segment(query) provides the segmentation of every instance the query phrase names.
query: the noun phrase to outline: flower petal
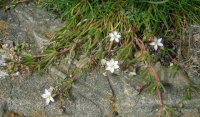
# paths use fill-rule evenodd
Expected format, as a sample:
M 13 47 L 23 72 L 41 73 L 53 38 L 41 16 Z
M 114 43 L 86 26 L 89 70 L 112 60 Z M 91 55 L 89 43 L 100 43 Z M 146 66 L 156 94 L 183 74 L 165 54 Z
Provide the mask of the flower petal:
M 45 94 L 48 94 L 46 95 L 51 94 L 46 88 L 45 90 Z
M 163 46 L 163 44 L 162 43 L 158 43 L 159 46 Z
M 150 45 L 154 46 L 155 44 L 155 42 L 151 42 Z
M 154 47 L 154 48 L 157 52 L 158 47 L 156 44 Z
M 117 65 L 118 65 L 118 61 L 114 61 L 114 64 Z
M 46 105 L 48 105 L 50 101 L 50 99 L 46 99 Z
M 113 33 L 109 33 L 110 38 L 111 37 L 114 37 L 114 34 Z
M 159 38 L 158 41 L 159 44 L 162 40 L 162 38 Z
M 110 71 L 111 67 L 109 65 L 108 67 L 107 65 L 106 70 Z
M 114 68 L 111 68 L 110 71 L 112 73 L 114 73 Z
M 119 39 L 117 38 L 115 38 L 115 42 L 119 43 Z
M 120 38 L 121 38 L 121 35 L 119 34 L 115 37 Z
M 106 61 L 106 65 L 109 66 L 110 66 L 111 62 L 110 64 L 110 61 Z
M 117 69 L 119 68 L 119 65 L 115 65 L 114 68 Z
M 45 94 L 40 95 L 43 97 L 41 98 L 46 98 L 48 96 Z
M 54 102 L 54 100 L 51 96 L 50 99 L 50 101 Z
M 114 37 L 112 37 L 111 36 L 110 41 L 113 41 L 114 39 Z
M 113 32 L 114 35 L 118 35 L 118 32 L 116 31 Z

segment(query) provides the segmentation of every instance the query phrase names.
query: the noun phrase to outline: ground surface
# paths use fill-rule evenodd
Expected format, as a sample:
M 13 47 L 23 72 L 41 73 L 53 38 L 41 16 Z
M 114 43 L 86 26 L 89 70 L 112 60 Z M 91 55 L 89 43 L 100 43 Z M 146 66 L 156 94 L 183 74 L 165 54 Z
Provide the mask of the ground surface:
M 44 93 L 44 89 L 53 86 L 59 85 L 66 78 L 65 74 L 67 73 L 67 60 L 63 59 L 60 65 L 51 67 L 48 72 L 41 75 L 31 74 L 19 77 L 8 77 L 8 76 L 0 78 L 0 117 L 6 112 L 14 112 L 21 113 L 26 116 L 34 114 L 36 112 L 42 112 L 49 116 L 60 115 L 67 117 L 134 117 L 155 116 L 159 107 L 159 99 L 156 93 L 146 93 L 138 94 L 136 88 L 139 83 L 139 76 L 130 76 L 126 73 L 122 73 L 118 76 L 113 75 L 103 76 L 101 70 L 95 70 L 91 73 L 83 74 L 79 81 L 73 84 L 69 97 L 62 100 L 55 96 L 56 103 L 52 103 L 48 106 L 45 106 L 45 100 L 40 96 Z M 0 32 L 4 32 L 0 37 L 5 43 L 8 40 L 21 42 L 28 41 L 30 45 L 30 49 L 34 51 L 42 48 L 45 43 L 48 43 L 48 38 L 45 34 L 49 32 L 54 31 L 56 27 L 60 25 L 59 20 L 56 20 L 55 17 L 43 9 L 31 3 L 32 4 L 19 4 L 16 8 L 6 11 L 0 10 L 0 21 L 6 22 L 6 27 L 2 30 Z M 166 91 L 164 94 L 164 103 L 172 106 L 176 108 L 176 115 L 182 117 L 200 117 L 200 99 L 195 96 L 189 101 L 182 101 L 182 90 L 185 83 L 181 75 L 177 74 L 175 78 L 171 79 L 168 78 L 168 72 L 167 68 L 161 67 L 159 63 L 157 63 L 157 66 L 160 78 L 171 85 L 166 87 Z M 199 67 L 200 61 L 199 53 L 200 35 L 200 26 L 194 26 L 193 41 L 191 50 L 192 56 L 190 60 L 192 65 L 188 67 L 188 73 L 196 83 L 200 83 Z

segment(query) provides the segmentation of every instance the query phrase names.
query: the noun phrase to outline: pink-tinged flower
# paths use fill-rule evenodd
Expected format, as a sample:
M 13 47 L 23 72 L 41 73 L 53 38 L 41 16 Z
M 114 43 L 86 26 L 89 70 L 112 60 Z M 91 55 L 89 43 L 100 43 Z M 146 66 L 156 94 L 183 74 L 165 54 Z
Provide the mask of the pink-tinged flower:
M 119 68 L 118 61 L 114 61 L 114 59 L 109 60 L 111 61 L 106 61 L 106 70 L 111 71 L 109 72 L 114 73 L 114 70 Z
M 151 42 L 150 45 L 154 46 L 155 51 L 156 51 L 158 50 L 158 46 L 162 47 L 163 46 L 162 42 L 161 44 L 162 38 L 159 38 L 159 39 L 156 37 L 154 37 L 154 42 Z
M 18 70 L 16 73 L 16 76 L 22 75 L 21 74 Z
M 117 31 L 113 31 L 115 32 L 109 33 L 110 39 L 110 41 L 114 41 L 118 43 L 121 37 L 120 33 L 117 32 Z
M 51 91 L 50 91 L 46 89 L 45 88 L 45 93 L 43 94 L 42 95 L 43 98 L 46 99 L 46 105 L 47 105 L 51 102 L 49 101 L 54 102 L 54 100 L 51 94 Z

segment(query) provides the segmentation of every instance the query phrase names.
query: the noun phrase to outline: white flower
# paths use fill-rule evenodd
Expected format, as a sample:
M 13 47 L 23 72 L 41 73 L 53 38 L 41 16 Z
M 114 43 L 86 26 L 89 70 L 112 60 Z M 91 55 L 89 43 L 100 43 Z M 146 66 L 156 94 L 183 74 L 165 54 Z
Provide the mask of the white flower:
M 163 44 L 161 43 L 162 39 L 163 38 L 159 38 L 159 39 L 156 37 L 154 37 L 154 42 L 151 42 L 150 45 L 154 46 L 155 51 L 159 50 L 158 49 L 158 46 L 161 46 L 162 48 Z
M 41 95 L 43 96 L 42 97 L 46 99 L 46 104 L 47 106 L 50 102 L 50 101 L 54 102 L 54 100 L 51 94 L 51 91 L 47 90 L 48 89 L 45 89 L 45 93 Z
M 117 31 L 113 31 L 115 32 L 109 33 L 110 39 L 110 41 L 114 41 L 118 43 L 121 37 L 121 36 Z
M 119 68 L 118 61 L 114 61 L 114 59 L 109 60 L 111 61 L 106 61 L 106 70 L 111 71 L 109 72 L 114 73 L 114 70 Z
M 18 70 L 16 73 L 16 76 L 19 76 L 21 74 Z

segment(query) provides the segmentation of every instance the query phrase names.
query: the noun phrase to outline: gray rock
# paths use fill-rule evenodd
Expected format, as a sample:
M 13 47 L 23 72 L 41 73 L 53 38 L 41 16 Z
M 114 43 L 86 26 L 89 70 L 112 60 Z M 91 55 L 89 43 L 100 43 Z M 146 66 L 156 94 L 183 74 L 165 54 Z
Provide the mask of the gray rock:
M 0 78 L 5 78 L 9 76 L 6 72 L 0 71 Z
M 21 43 L 24 41 L 29 42 L 30 44 L 30 49 L 33 50 L 41 50 L 45 44 L 47 44 L 49 41 L 50 36 L 48 35 L 56 30 L 56 28 L 60 23 L 59 19 L 55 19 L 55 16 L 48 13 L 43 9 L 41 7 L 37 6 L 33 3 L 29 3 L 31 4 L 18 4 L 15 8 L 10 10 L 6 12 L 6 15 L 3 15 L 3 19 L 7 21 L 9 25 L 7 30 L 9 34 L 4 40 L 11 40 L 15 42 Z
M 7 76 L 6 80 L 0 78 L 0 85 L 1 83 L 0 90 L 0 116 L 3 116 L 3 112 L 6 111 L 21 112 L 27 116 L 35 110 L 42 110 L 42 112 L 46 112 L 50 115 L 56 115 L 60 114 L 60 109 L 59 103 L 54 103 L 46 107 L 44 101 L 40 96 L 44 93 L 44 89 L 46 89 L 57 84 L 60 84 L 62 79 L 58 78 L 53 78 L 47 74 L 44 76 L 21 76 L 24 78 L 10 78 L 7 74 L 0 70 L 0 77 L 4 77 Z M 60 24 L 59 19 L 55 19 L 54 15 L 50 15 L 50 14 L 40 7 L 33 3 L 27 4 L 19 4 L 13 9 L 6 11 L 0 8 L 0 20 L 4 21 L 8 24 L 5 30 L 8 34 L 8 36 L 0 36 L 0 40 L 3 40 L 3 43 L 10 41 L 17 43 L 21 43 L 25 41 L 30 44 L 30 49 L 34 52 L 42 48 L 44 44 L 43 42 L 47 43 L 49 40 L 45 34 L 45 33 L 49 33 L 55 31 L 57 26 Z M 1 55 L 1 63 L 5 66 L 5 61 L 3 60 L 2 55 L 5 54 L 5 50 Z
M 34 110 L 41 110 L 42 112 L 46 112 L 46 110 L 49 115 L 59 115 L 60 113 L 60 104 L 58 103 L 53 103 L 48 106 L 45 105 L 45 100 L 43 100 L 41 96 L 44 92 L 44 89 L 48 89 L 49 87 L 59 83 L 61 82 L 59 79 L 53 78 L 47 75 L 43 76 L 25 76 L 22 78 L 7 78 L 7 80 L 2 80 L 0 79 L 1 86 L 0 99 L 1 99 L 0 106 L 0 113 L 2 117 L 2 115 L 4 111 L 20 112 L 22 113 L 26 116 L 30 115 Z
M 3 50 L 2 52 L 0 48 L 0 79 L 3 78 L 5 78 L 9 76 L 4 70 L 3 72 L 3 67 L 7 66 L 6 65 L 5 59 L 8 58 L 8 57 Z
M 10 98 L 11 94 L 10 96 L 11 92 L 12 88 L 13 88 L 11 84 L 9 79 L 8 78 L 4 79 L 1 79 L 0 77 L 0 89 L 1 87 L 0 92 L 0 116 L 3 116 L 4 112 L 7 108 L 6 103 L 7 99 Z
M 60 104 L 58 103 L 52 103 L 48 106 L 45 105 L 45 100 L 40 96 L 44 93 L 44 89 L 48 89 L 49 87 L 59 83 L 61 82 L 60 80 L 56 78 L 52 78 L 51 76 L 47 75 L 43 76 L 26 76 L 22 78 L 11 78 L 10 81 L 13 88 L 12 89 L 10 93 L 10 98 L 7 99 L 6 103 L 7 109 L 8 111 L 19 112 L 24 113 L 25 116 L 28 116 L 34 110 L 42 110 L 43 112 L 48 111 L 48 114 L 51 115 L 57 115 L 61 112 L 59 110 Z
M 187 68 L 186 66 L 187 69 L 186 69 L 188 72 L 188 74 L 194 81 L 195 82 L 200 84 L 200 32 L 199 34 L 200 30 L 200 26 L 193 26 L 193 31 L 194 29 L 192 36 L 193 37 L 192 40 L 190 51 L 190 56 L 189 60 L 185 61 L 187 62 L 190 64 Z

